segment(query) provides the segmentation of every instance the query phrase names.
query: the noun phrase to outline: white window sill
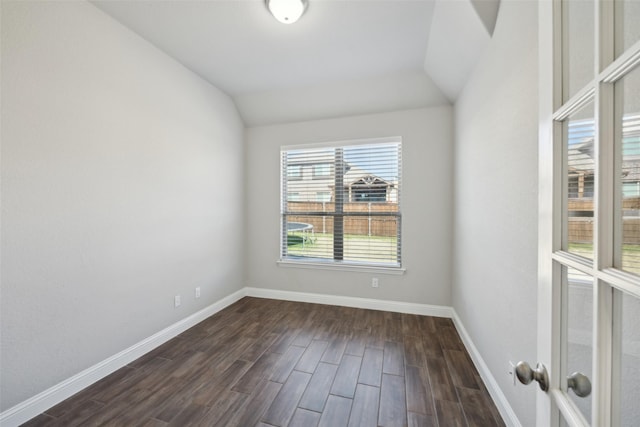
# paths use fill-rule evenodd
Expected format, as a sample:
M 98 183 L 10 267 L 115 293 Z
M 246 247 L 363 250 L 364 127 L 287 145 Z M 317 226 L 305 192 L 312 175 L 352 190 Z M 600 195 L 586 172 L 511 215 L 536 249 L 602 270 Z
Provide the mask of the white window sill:
M 279 267 L 292 268 L 345 271 L 362 272 L 395 275 L 403 275 L 407 269 L 400 267 L 374 266 L 359 264 L 343 263 L 332 261 L 319 261 L 315 262 L 291 260 L 279 260 L 277 263 Z

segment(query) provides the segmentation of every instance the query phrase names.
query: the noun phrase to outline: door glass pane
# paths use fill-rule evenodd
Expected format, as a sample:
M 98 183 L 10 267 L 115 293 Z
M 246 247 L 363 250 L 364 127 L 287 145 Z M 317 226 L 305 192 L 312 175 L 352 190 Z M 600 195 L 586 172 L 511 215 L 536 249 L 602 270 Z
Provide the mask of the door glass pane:
M 565 281 L 566 287 L 564 293 L 565 297 L 564 306 L 566 310 L 566 327 L 564 341 L 566 346 L 564 378 L 578 371 L 592 379 L 593 327 L 593 278 L 572 268 L 564 267 Z M 591 420 L 591 395 L 586 397 L 579 397 L 571 390 L 567 390 L 566 382 L 564 382 L 563 389 L 580 410 L 587 420 Z
M 625 0 L 614 3 L 616 7 L 615 24 L 616 31 L 615 46 L 616 57 L 620 56 L 622 53 L 640 39 L 640 0 Z
M 621 160 L 621 171 L 619 175 L 621 182 L 621 208 L 618 214 L 621 221 L 621 241 L 615 242 L 622 257 L 617 257 L 616 266 L 633 273 L 640 274 L 640 67 L 634 70 L 616 83 L 617 129 L 617 150 Z
M 595 6 L 593 0 L 563 0 L 562 5 L 563 27 L 563 100 L 567 100 L 591 81 L 594 77 L 594 36 L 595 32 L 594 19 Z
M 637 425 L 640 420 L 640 381 L 637 380 L 640 378 L 640 299 L 625 294 L 623 297 L 622 308 L 622 331 L 621 335 L 622 339 L 621 354 L 621 426 L 630 426 Z
M 567 211 L 565 227 L 565 250 L 589 258 L 593 258 L 593 225 L 595 178 L 594 147 L 594 115 L 593 103 L 589 103 L 586 107 L 568 117 L 563 123 L 566 157 L 565 171 L 567 180 L 566 189 L 566 207 Z

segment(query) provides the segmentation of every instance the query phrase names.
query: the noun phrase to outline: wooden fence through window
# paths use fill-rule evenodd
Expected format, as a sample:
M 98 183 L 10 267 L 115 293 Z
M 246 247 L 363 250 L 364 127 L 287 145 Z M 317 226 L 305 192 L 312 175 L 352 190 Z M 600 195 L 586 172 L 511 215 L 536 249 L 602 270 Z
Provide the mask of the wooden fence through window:
M 345 215 L 344 220 L 344 233 L 352 235 L 377 236 L 382 237 L 397 237 L 397 217 L 392 215 L 386 216 L 349 216 L 349 213 L 398 213 L 398 204 L 386 202 L 346 202 L 343 207 Z M 333 216 L 308 216 L 291 214 L 287 217 L 289 222 L 299 222 L 313 225 L 315 233 L 333 234 Z M 333 212 L 335 207 L 333 202 L 303 202 L 289 201 L 288 206 L 289 213 L 302 212 Z
M 593 243 L 593 199 L 584 198 L 568 199 L 568 241 L 572 243 Z M 640 244 L 640 198 L 635 197 L 623 199 L 623 235 L 623 244 Z

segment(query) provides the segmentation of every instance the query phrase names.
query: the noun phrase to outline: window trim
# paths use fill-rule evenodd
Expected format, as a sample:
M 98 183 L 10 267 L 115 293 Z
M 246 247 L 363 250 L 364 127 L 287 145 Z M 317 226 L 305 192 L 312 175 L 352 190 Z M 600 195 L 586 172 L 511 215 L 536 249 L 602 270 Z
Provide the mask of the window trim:
M 279 267 L 288 268 L 343 271 L 360 272 L 394 275 L 402 275 L 406 273 L 406 268 L 402 266 L 398 267 L 394 266 L 375 265 L 368 265 L 361 263 L 353 263 L 346 261 L 325 260 L 319 261 L 300 260 L 288 259 L 280 259 L 276 262 Z

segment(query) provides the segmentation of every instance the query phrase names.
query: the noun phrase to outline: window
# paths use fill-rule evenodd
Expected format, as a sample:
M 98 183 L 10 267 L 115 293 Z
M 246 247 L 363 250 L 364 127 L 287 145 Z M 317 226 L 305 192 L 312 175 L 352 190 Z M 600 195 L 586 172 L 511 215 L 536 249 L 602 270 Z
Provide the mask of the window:
M 401 268 L 401 214 L 400 205 L 401 183 L 401 138 L 386 138 L 381 139 L 314 145 L 281 147 L 281 219 L 280 262 L 326 265 L 339 265 Z M 292 167 L 303 164 L 311 165 L 314 179 L 300 178 L 302 174 L 292 174 Z
M 298 180 L 302 179 L 302 166 L 300 165 L 289 165 L 287 168 L 287 178 L 290 180 Z
M 313 166 L 313 178 L 316 179 L 323 179 L 330 178 L 331 174 L 331 165 L 329 164 L 318 164 Z
M 316 201 L 321 202 L 330 202 L 331 200 L 331 193 L 328 191 L 320 191 L 316 193 Z

